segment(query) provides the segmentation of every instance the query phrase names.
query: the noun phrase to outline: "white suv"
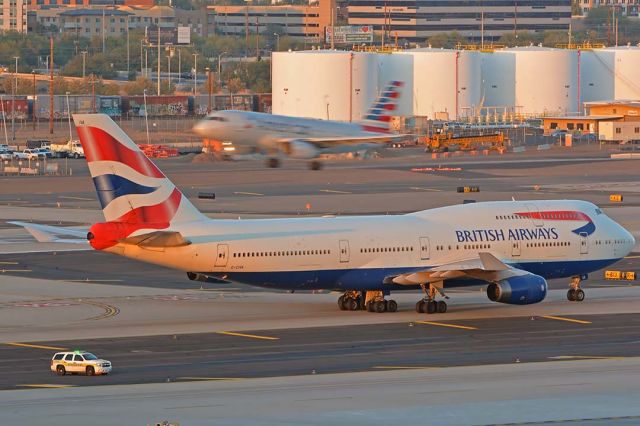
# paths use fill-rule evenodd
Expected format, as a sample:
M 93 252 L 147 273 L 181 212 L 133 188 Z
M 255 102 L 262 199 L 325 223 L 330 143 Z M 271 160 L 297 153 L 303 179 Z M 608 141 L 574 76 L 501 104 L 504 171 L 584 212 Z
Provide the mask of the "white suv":
M 82 351 L 76 351 L 72 352 L 59 352 L 54 355 L 51 361 L 51 371 L 55 372 L 59 375 L 64 375 L 67 373 L 84 373 L 91 376 L 98 374 L 106 374 L 110 373 L 112 369 L 111 362 L 106 360 L 100 359 L 91 353 Z

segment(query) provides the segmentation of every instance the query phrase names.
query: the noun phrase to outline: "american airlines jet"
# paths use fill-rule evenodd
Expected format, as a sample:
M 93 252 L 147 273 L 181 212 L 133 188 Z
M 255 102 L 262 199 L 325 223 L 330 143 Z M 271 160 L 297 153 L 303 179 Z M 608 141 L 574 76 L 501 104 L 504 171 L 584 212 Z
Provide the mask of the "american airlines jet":
M 495 302 L 523 305 L 541 302 L 548 293 L 547 278 L 570 278 L 568 300 L 581 301 L 586 297 L 580 285 L 588 273 L 606 267 L 627 255 L 635 245 L 634 237 L 592 203 L 572 200 L 483 202 L 438 208 L 403 215 L 239 220 L 218 220 L 204 217 L 140 149 L 106 114 L 73 116 L 106 221 L 92 225 L 85 237 L 94 249 L 187 272 L 191 279 L 235 282 L 275 289 L 301 290 L 324 289 L 343 292 L 338 301 L 340 310 L 397 311 L 397 302 L 387 298 L 391 292 L 422 288 L 423 296 L 416 302 L 416 311 L 446 313 L 447 305 L 443 298 L 449 288 L 486 283 L 487 298 Z M 80 236 L 82 231 L 23 223 L 40 240 L 69 242 L 74 239 L 60 239 L 57 235 Z
M 221 141 L 230 141 L 237 146 L 255 147 L 272 155 L 267 162 L 268 167 L 277 167 L 281 164 L 276 154 L 281 154 L 298 159 L 315 159 L 321 154 L 354 152 L 407 137 L 403 135 L 391 133 L 389 126 L 391 114 L 397 107 L 397 103 L 403 82 L 393 81 L 388 85 L 369 110 L 363 121 L 352 123 L 285 116 L 243 111 L 220 111 L 211 113 L 193 127 L 193 131 L 200 136 Z M 317 170 L 323 165 L 318 161 L 314 160 L 309 163 L 310 169 Z

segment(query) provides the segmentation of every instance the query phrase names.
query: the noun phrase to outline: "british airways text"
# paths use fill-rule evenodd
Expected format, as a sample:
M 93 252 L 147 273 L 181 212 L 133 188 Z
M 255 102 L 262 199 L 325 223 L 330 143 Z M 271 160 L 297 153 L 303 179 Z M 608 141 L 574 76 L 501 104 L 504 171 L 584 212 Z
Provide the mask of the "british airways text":
M 557 240 L 559 236 L 556 228 L 549 228 L 542 227 L 531 229 L 525 228 L 507 229 L 509 230 L 497 229 L 455 230 L 457 242 L 489 242 L 509 240 L 514 240 L 518 241 L 525 240 Z

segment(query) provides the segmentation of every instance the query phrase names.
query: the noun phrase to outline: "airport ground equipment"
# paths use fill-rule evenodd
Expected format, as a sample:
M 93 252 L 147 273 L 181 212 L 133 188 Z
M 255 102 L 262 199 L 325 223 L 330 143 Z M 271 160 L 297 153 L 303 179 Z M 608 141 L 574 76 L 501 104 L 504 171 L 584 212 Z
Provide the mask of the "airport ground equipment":
M 452 132 L 438 133 L 426 138 L 425 143 L 429 152 L 447 152 L 456 148 L 462 151 L 469 151 L 481 148 L 496 150 L 503 150 L 506 144 L 506 139 L 502 133 L 483 134 L 473 135 L 456 135 Z

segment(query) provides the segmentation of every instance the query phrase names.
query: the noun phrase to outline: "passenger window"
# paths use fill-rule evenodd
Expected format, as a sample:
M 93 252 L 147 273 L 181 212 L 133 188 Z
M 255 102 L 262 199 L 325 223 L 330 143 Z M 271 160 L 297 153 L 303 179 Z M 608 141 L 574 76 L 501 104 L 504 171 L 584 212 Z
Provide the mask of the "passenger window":
M 84 361 L 83 357 L 80 355 L 75 355 L 74 357 L 74 361 L 80 361 L 80 362 Z
M 72 361 L 73 359 L 73 355 L 71 354 L 67 354 L 65 357 L 65 361 Z
M 64 354 L 56 354 L 53 359 L 56 360 L 61 360 L 64 356 Z

